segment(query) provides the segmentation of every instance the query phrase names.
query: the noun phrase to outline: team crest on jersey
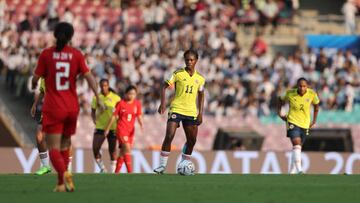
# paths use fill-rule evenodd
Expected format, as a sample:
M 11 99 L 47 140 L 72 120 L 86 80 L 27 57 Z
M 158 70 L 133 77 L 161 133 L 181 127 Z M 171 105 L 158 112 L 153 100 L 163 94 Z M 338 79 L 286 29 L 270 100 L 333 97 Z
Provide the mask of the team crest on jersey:
M 195 82 L 197 84 L 200 82 L 196 79 Z
M 307 97 L 306 102 L 310 102 L 310 99 L 308 98 Z

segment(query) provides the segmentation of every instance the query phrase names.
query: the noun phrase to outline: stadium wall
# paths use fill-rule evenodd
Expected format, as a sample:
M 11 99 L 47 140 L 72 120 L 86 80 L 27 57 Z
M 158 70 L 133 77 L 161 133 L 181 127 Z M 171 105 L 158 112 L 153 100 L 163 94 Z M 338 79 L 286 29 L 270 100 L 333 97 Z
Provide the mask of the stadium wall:
M 287 151 L 292 149 L 291 143 L 286 136 L 286 128 L 285 123 L 279 124 L 264 124 L 256 117 L 244 117 L 240 115 L 233 115 L 235 116 L 220 117 L 204 116 L 203 123 L 199 128 L 199 130 L 195 149 L 199 151 L 208 151 L 212 149 L 217 131 L 221 128 L 244 129 L 249 129 L 264 137 L 264 141 L 261 150 L 264 151 Z M 153 116 L 145 115 L 144 118 L 144 129 L 142 132 L 139 127 L 136 129 L 135 134 L 134 148 L 144 150 L 155 150 L 160 148 L 165 134 L 167 115 L 151 115 Z M 76 136 L 73 136 L 72 142 L 75 148 L 82 148 L 91 149 L 94 129 L 94 125 L 90 116 L 80 116 L 79 119 Z M 360 152 L 360 124 L 337 124 L 329 122 L 316 124 L 316 128 L 325 128 L 330 129 L 343 128 L 350 129 L 353 139 L 353 145 L 354 152 Z M 177 131 L 174 139 L 172 149 L 181 150 L 185 141 L 185 135 L 181 126 Z M 104 149 L 108 146 L 104 143 Z
M 276 174 L 287 173 L 290 160 L 290 152 L 274 152 L 270 151 L 266 152 L 252 151 L 195 151 L 193 154 L 193 161 L 195 165 L 197 173 L 226 174 L 236 173 L 241 174 L 255 173 L 256 174 Z M 313 152 L 311 153 L 303 153 L 302 159 L 304 172 L 310 174 L 360 174 L 360 153 L 340 153 L 336 152 L 320 153 Z M 7 163 L 0 165 L 0 173 L 34 173 L 39 166 L 38 153 L 37 149 L 7 148 L 0 148 L 0 163 Z M 135 173 L 152 173 L 152 169 L 159 165 L 160 151 L 135 150 L 132 152 L 133 158 L 133 169 Z M 73 159 L 72 170 L 76 173 L 93 173 L 99 170 L 94 162 L 92 155 L 92 151 L 88 149 L 75 149 L 73 153 Z M 181 157 L 180 151 L 176 151 L 170 155 L 167 173 L 175 173 L 176 166 Z M 102 154 L 108 169 L 109 167 L 109 158 L 107 153 Z M 121 171 L 123 174 L 126 171 L 124 166 Z

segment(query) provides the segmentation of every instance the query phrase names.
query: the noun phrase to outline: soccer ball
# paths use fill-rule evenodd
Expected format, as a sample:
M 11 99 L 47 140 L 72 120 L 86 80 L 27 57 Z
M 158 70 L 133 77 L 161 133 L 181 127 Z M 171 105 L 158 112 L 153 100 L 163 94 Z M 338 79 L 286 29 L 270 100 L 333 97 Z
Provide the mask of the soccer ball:
M 189 160 L 184 160 L 180 162 L 177 168 L 177 173 L 181 175 L 187 176 L 190 175 L 194 175 L 195 169 L 195 167 L 193 163 Z

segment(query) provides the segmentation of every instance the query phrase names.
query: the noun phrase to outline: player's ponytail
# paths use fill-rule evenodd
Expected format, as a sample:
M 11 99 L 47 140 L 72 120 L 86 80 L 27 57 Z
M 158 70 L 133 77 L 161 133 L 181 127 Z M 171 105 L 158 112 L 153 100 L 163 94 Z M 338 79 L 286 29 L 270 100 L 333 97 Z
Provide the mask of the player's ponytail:
M 69 23 L 65 22 L 61 22 L 57 24 L 54 31 L 54 36 L 56 39 L 56 51 L 61 51 L 72 38 L 74 33 L 74 29 L 72 25 Z

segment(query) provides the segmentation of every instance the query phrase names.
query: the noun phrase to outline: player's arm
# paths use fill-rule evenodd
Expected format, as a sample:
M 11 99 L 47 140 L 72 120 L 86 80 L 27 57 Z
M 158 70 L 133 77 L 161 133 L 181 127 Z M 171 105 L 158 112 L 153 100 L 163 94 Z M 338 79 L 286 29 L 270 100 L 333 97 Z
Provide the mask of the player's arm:
M 116 119 L 117 121 L 117 116 L 116 115 L 112 115 L 104 131 L 104 136 L 107 137 L 109 133 L 110 129 L 112 125 L 115 121 Z
M 40 78 L 40 76 L 39 76 L 34 73 L 32 79 L 32 86 L 31 86 L 33 91 L 34 90 L 37 88 L 38 82 Z
M 141 129 L 145 128 L 144 127 L 143 122 L 143 115 L 139 115 L 137 118 L 138 123 Z
M 162 87 L 160 95 L 160 101 L 161 101 L 160 105 L 158 109 L 158 113 L 161 114 L 163 114 L 166 110 L 166 90 L 170 85 L 166 82 L 165 82 Z
M 34 96 L 34 100 L 33 104 L 31 108 L 31 116 L 34 117 L 35 115 L 36 110 L 36 106 L 37 106 L 39 101 L 41 101 L 44 95 L 44 91 L 43 93 L 41 90 L 39 94 L 35 92 Z
M 90 71 L 89 71 L 85 73 L 84 76 L 86 80 L 93 92 L 95 96 L 97 104 L 99 105 L 100 103 L 99 95 L 97 89 L 98 89 L 97 84 L 94 77 L 93 76 Z
M 310 127 L 311 128 L 316 124 L 318 112 L 319 110 L 319 104 L 314 104 L 313 107 L 314 105 L 313 115 L 313 119 L 311 124 Z
M 279 97 L 278 99 L 277 108 L 277 113 L 280 118 L 284 121 L 287 121 L 287 117 L 286 116 L 281 114 L 281 109 L 282 107 L 285 103 L 285 99 L 283 97 Z
M 92 108 L 91 109 L 91 117 L 93 121 L 94 124 L 96 124 L 96 109 Z
M 204 105 L 204 91 L 203 89 L 199 91 L 198 92 L 197 103 L 198 109 L 198 113 L 197 120 L 200 126 L 201 122 L 202 124 L 202 120 Z

